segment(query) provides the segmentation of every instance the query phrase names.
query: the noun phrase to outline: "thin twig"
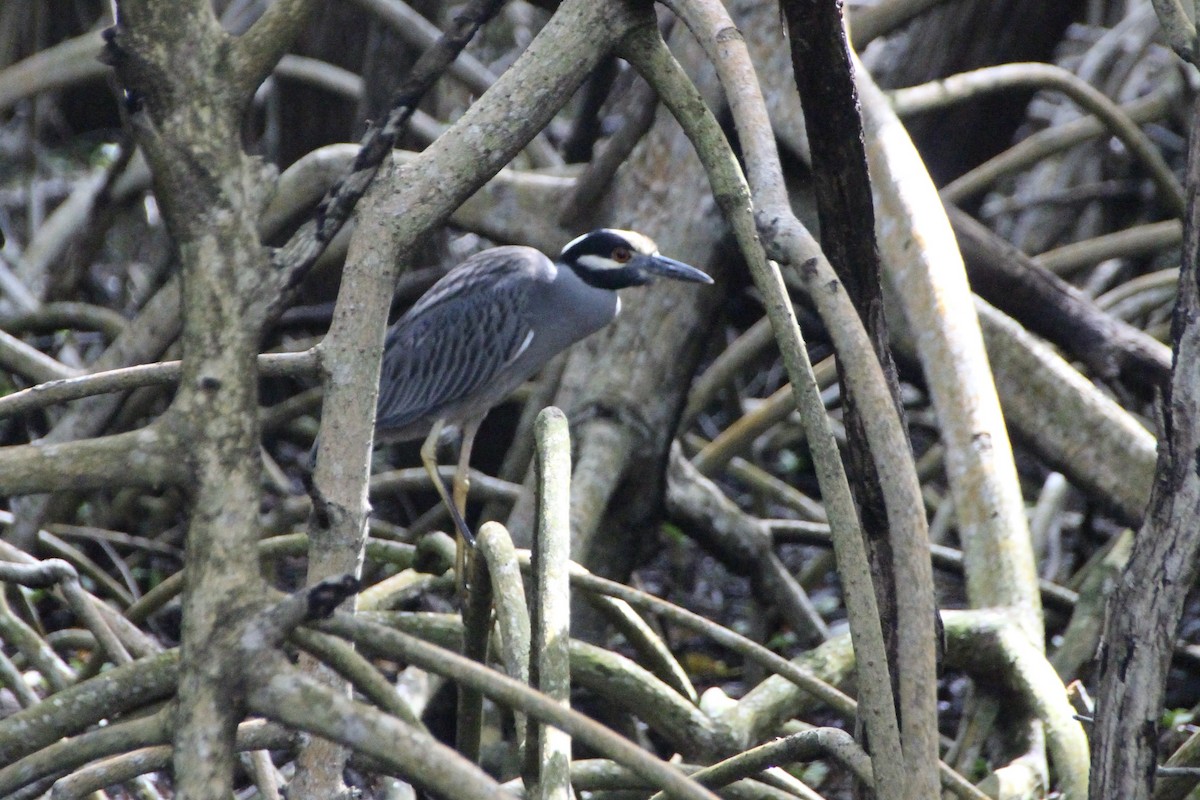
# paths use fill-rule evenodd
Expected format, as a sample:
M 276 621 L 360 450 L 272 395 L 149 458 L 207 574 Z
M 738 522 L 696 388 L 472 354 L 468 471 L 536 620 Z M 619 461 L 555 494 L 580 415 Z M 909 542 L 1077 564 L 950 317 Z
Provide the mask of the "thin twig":
M 1056 65 L 1039 63 L 1012 63 L 975 70 L 917 86 L 893 91 L 890 98 L 897 115 L 904 116 L 934 109 L 990 92 L 1030 87 L 1060 91 L 1105 123 L 1111 131 L 1143 165 L 1158 186 L 1162 199 L 1174 216 L 1183 217 L 1186 205 L 1183 189 L 1158 149 L 1116 103 L 1072 72 Z

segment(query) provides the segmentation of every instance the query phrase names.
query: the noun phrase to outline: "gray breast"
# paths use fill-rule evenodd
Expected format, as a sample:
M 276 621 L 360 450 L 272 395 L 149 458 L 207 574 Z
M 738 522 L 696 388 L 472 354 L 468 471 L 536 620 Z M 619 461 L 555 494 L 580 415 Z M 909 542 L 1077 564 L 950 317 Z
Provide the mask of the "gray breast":
M 553 280 L 539 284 L 532 291 L 525 309 L 527 327 L 533 332 L 534 337 L 527 351 L 520 358 L 525 379 L 557 354 L 609 324 L 619 312 L 620 301 L 615 291 L 593 287 L 585 282 L 569 267 L 557 265 Z

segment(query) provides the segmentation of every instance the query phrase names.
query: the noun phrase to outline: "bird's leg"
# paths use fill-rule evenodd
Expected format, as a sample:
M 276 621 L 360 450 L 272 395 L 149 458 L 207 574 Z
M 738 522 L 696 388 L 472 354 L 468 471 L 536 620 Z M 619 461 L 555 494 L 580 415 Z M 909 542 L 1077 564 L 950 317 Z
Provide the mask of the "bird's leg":
M 475 537 L 465 523 L 466 503 L 470 483 L 469 470 L 469 462 L 475 436 L 479 426 L 479 420 L 465 422 L 462 427 L 462 437 L 458 460 L 453 481 L 453 504 L 451 509 L 460 533 L 456 538 L 456 573 L 461 595 L 465 603 L 467 595 L 467 588 L 472 584 L 473 576 L 468 574 L 469 567 L 467 550 L 475 548 Z
M 466 524 L 462 514 L 452 499 L 447 485 L 440 475 L 437 458 L 438 446 L 444 425 L 444 420 L 438 420 L 433 426 L 420 451 L 421 459 L 437 493 L 453 519 L 457 532 L 461 538 L 473 545 L 474 541 L 474 536 Z
M 454 498 L 452 499 L 449 487 L 442 478 L 438 468 L 437 453 L 441 433 L 444 426 L 444 420 L 437 420 L 421 448 L 421 459 L 443 503 L 448 510 L 454 522 L 457 534 L 455 538 L 456 544 L 455 573 L 460 594 L 465 594 L 466 587 L 465 556 L 467 547 L 474 547 L 475 538 L 464 519 L 466 489 L 467 484 L 463 481 L 461 490 L 457 472 L 454 483 Z M 469 458 L 469 450 L 478 424 L 464 426 L 464 448 L 466 452 L 466 459 L 460 454 L 460 472 L 462 463 Z M 462 495 L 462 501 L 458 500 L 460 490 Z
M 465 518 L 467 498 L 470 484 L 469 463 L 475 437 L 481 424 L 479 420 L 465 422 L 462 428 L 462 440 L 453 485 L 453 497 L 455 506 L 460 516 Z M 467 536 L 469 543 L 473 545 L 473 537 Z

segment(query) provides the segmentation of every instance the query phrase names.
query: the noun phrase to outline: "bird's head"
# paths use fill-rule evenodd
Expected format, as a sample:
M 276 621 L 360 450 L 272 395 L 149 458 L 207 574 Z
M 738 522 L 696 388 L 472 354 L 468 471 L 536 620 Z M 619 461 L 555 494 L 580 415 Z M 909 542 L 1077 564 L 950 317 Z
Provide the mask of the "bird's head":
M 658 276 L 697 283 L 713 284 L 712 278 L 702 271 L 684 263 L 660 255 L 656 244 L 648 237 L 636 232 L 616 229 L 599 229 L 576 238 L 564 247 L 559 261 L 573 269 L 584 281 L 594 286 L 613 290 L 650 283 Z

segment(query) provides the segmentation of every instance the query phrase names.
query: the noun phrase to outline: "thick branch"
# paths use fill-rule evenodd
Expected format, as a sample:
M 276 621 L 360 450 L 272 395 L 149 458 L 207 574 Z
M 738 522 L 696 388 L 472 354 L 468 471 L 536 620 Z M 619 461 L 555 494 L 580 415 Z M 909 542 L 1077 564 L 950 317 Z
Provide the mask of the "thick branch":
M 894 708 L 886 672 L 886 659 L 857 518 L 842 466 L 789 300 L 778 269 L 766 261 L 750 210 L 748 186 L 716 121 L 654 30 L 649 27 L 632 35 L 624 51 L 636 67 L 655 88 L 687 132 L 711 177 L 714 195 L 727 214 L 764 295 L 806 428 L 837 537 L 838 557 L 846 562 L 847 603 L 855 623 L 856 643 L 870 653 L 866 660 L 880 678 L 863 681 L 865 713 L 876 747 L 889 748 L 892 757 L 881 759 L 882 774 L 887 774 L 893 787 L 904 786 Z M 702 28 L 698 38 L 711 46 L 710 32 Z M 774 192 L 775 200 L 784 195 Z
M 947 213 L 967 264 L 971 287 L 977 294 L 1036 333 L 1061 346 L 1086 364 L 1101 378 L 1109 380 L 1124 378 L 1129 386 L 1149 390 L 1165 385 L 1171 367 L 1168 349 L 1144 332 L 1103 312 L 1080 291 L 1037 264 L 1027 256 L 957 208 L 948 205 Z
M 275 0 L 266 9 L 258 20 L 241 36 L 231 43 L 231 60 L 234 72 L 230 82 L 230 92 L 233 97 L 250 99 L 257 88 L 267 77 L 290 47 L 311 16 L 316 3 L 312 0 Z
M 0 449 L 0 495 L 20 495 L 44 492 L 111 488 L 133 486 L 156 489 L 186 483 L 187 472 L 179 456 L 178 443 L 161 427 L 154 425 L 136 431 L 74 442 L 50 444 L 42 442 Z
M 1200 472 L 1197 468 L 1200 439 L 1200 303 L 1200 201 L 1200 103 L 1194 103 L 1186 180 L 1188 196 L 1181 278 L 1173 325 L 1174 367 L 1169 393 L 1164 406 L 1164 429 L 1148 513 L 1121 581 L 1109 602 L 1100 661 L 1100 690 L 1097 707 L 1095 744 L 1092 763 L 1093 797 L 1144 800 L 1150 797 L 1154 781 L 1163 694 L 1176 631 L 1185 599 L 1195 580 L 1200 556 Z
M 839 2 L 782 2 L 791 44 L 793 71 L 801 99 L 811 156 L 822 247 L 865 327 L 881 367 L 898 414 L 902 414 L 897 371 L 889 349 L 878 254 L 875 244 L 875 217 L 852 65 Z M 843 377 L 847 449 L 847 468 L 860 510 L 884 629 L 889 632 L 889 658 L 893 687 L 898 687 L 896 652 L 897 616 L 896 580 L 885 501 L 873 462 L 858 399 Z
M 880 247 L 889 280 L 914 338 L 933 398 L 946 450 L 947 475 L 953 492 L 959 531 L 964 543 L 970 601 L 978 607 L 1007 606 L 1015 610 L 1032 642 L 1044 639 L 1034 560 L 1016 469 L 957 246 L 929 176 L 910 138 L 865 70 L 857 70 L 879 221 Z

